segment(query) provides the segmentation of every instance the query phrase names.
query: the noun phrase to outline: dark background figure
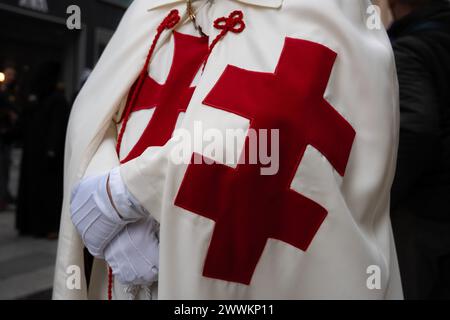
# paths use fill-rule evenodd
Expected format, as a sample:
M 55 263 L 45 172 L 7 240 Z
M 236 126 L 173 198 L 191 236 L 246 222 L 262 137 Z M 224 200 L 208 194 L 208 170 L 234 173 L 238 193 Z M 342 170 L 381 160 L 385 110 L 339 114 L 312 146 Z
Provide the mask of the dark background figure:
M 446 0 L 389 0 L 395 21 L 389 31 L 395 54 L 400 87 L 400 109 L 401 115 L 400 138 L 397 171 L 392 191 L 392 219 L 405 295 L 406 299 L 441 299 L 450 298 L 450 3 Z
M 9 194 L 0 196 L 0 243 L 0 299 L 47 299 L 51 297 L 52 276 L 57 242 L 33 237 L 33 235 L 54 237 L 60 214 L 62 183 L 63 159 L 62 146 L 64 141 L 66 118 L 64 110 L 65 100 L 70 103 L 89 73 L 88 69 L 93 69 L 132 0 L 56 0 L 34 1 L 0 0 L 0 88 L 5 89 L 2 72 L 7 82 L 14 78 L 7 75 L 13 68 L 16 72 L 15 84 L 8 87 L 8 96 L 14 100 L 14 114 L 4 109 L 6 105 L 0 102 L 0 119 L 8 119 L 4 123 L 10 128 L 11 113 L 15 121 L 12 134 L 9 130 L 8 156 L 1 157 L 7 153 L 0 151 L 0 170 L 9 166 L 9 172 L 0 171 L 0 194 L 5 191 L 9 174 Z M 77 5 L 81 10 L 80 29 L 68 29 L 67 20 L 74 15 L 66 13 L 71 5 Z M 61 74 L 54 75 L 52 65 L 61 69 Z M 4 147 L 4 137 L 0 137 L 0 148 Z M 11 163 L 2 166 L 3 158 Z M 64 88 L 58 84 L 59 80 L 64 83 Z M 52 84 L 47 91 L 49 79 Z M 4 95 L 0 91 L 0 101 Z M 65 99 L 62 95 L 63 88 Z
M 59 81 L 61 65 L 49 62 L 42 65 L 35 74 L 28 97 L 28 102 L 24 107 L 21 117 L 22 139 L 23 149 L 16 216 L 16 226 L 21 235 L 30 235 L 39 237 L 56 238 L 59 226 L 59 218 L 62 204 L 64 145 L 67 123 L 70 110 L 65 95 L 63 86 Z
M 2 75 L 4 78 L 0 84 L 0 211 L 7 209 L 8 205 L 14 202 L 8 188 L 9 184 L 9 175 L 11 159 L 11 148 L 14 138 L 15 128 L 15 124 L 17 117 L 17 111 L 15 107 L 16 101 L 16 71 L 12 68 L 6 68 Z

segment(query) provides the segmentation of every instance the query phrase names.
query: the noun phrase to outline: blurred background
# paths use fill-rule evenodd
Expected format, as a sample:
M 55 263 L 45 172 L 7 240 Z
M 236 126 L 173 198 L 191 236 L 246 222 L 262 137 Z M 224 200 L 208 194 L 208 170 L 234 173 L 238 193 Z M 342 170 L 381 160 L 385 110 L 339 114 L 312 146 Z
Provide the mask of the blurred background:
M 103 51 L 131 0 L 0 0 L 0 299 L 50 299 L 62 196 L 62 175 L 65 131 L 72 103 Z M 450 299 L 450 92 L 449 87 L 450 65 L 450 6 L 448 0 L 378 0 L 373 3 L 379 6 L 381 19 L 389 32 L 395 54 L 400 85 L 401 130 L 398 166 L 392 193 L 392 219 L 406 299 Z M 67 18 L 75 11 L 66 12 L 71 5 L 77 5 L 81 10 L 80 28 L 68 29 Z

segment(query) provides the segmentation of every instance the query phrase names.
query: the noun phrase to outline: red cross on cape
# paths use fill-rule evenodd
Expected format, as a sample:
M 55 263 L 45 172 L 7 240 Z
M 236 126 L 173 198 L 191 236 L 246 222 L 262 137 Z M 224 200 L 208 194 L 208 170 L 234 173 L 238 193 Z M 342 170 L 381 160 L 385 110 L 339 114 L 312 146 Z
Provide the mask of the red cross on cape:
M 247 118 L 252 129 L 278 129 L 280 137 L 279 171 L 275 175 L 267 176 L 261 175 L 261 164 L 239 163 L 235 169 L 218 163 L 191 164 L 188 168 L 176 198 L 175 205 L 215 221 L 215 226 L 203 269 L 203 276 L 249 285 L 268 238 L 280 240 L 306 252 L 328 212 L 319 204 L 294 191 L 290 187 L 308 145 L 311 145 L 324 155 L 340 175 L 344 175 L 355 135 L 354 128 L 323 98 L 337 54 L 323 45 L 298 39 L 287 38 L 275 73 L 269 73 L 250 71 L 229 65 L 204 101 L 205 105 L 231 112 Z M 247 138 L 244 149 L 249 147 Z

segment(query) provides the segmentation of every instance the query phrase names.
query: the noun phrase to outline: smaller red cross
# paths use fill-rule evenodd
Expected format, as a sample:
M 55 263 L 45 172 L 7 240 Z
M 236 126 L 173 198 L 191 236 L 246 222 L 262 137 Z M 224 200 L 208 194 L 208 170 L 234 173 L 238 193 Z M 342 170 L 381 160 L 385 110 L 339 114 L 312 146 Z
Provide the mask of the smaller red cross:
M 155 146 L 163 146 L 170 138 L 177 122 L 178 116 L 181 112 L 185 112 L 194 92 L 195 87 L 189 87 L 208 53 L 208 37 L 197 37 L 183 34 L 178 32 L 174 32 L 174 55 L 171 68 L 166 82 L 162 85 L 157 82 L 149 76 L 146 77 L 137 97 L 135 105 L 132 108 L 132 112 L 147 109 L 155 108 L 153 115 L 140 138 L 136 144 L 125 158 L 120 162 L 125 163 L 141 155 L 148 147 Z M 136 84 L 135 82 L 130 92 L 135 89 Z M 130 103 L 131 97 L 130 97 L 126 104 Z
M 337 54 L 320 44 L 297 39 L 287 38 L 275 73 L 249 71 L 233 66 L 227 67 L 213 89 L 204 100 L 204 104 L 249 118 L 251 129 L 279 129 L 280 138 L 279 153 L 279 172 L 271 176 L 261 175 L 262 164 L 240 163 L 235 169 L 221 164 L 191 164 L 188 168 L 175 200 L 175 205 L 215 221 L 215 226 L 203 269 L 204 276 L 248 285 L 269 238 L 281 240 L 305 252 L 328 213 L 322 206 L 291 189 L 290 186 L 308 145 L 312 145 L 325 156 L 340 175 L 344 175 L 355 136 L 355 132 L 351 125 L 323 98 Z M 243 150 L 248 150 L 248 137 Z

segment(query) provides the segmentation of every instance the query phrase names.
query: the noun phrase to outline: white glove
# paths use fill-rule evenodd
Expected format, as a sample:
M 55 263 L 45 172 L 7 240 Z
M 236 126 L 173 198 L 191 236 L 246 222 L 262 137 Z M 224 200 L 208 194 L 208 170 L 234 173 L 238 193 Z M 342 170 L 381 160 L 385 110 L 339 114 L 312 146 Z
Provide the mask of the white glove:
M 120 283 L 127 285 L 149 285 L 158 280 L 159 258 L 159 225 L 154 218 L 148 216 L 148 218 L 128 225 L 112 240 L 105 250 L 105 258 Z
M 71 204 L 71 217 L 74 224 L 81 236 L 86 247 L 93 256 L 101 258 L 104 256 L 104 249 L 108 244 L 123 228 L 127 224 L 143 218 L 148 214 L 129 193 L 122 181 L 120 175 L 119 168 L 116 168 L 108 174 L 90 177 L 82 180 L 74 189 L 72 193 Z M 108 194 L 108 178 L 109 178 L 111 197 L 114 201 L 115 209 Z

